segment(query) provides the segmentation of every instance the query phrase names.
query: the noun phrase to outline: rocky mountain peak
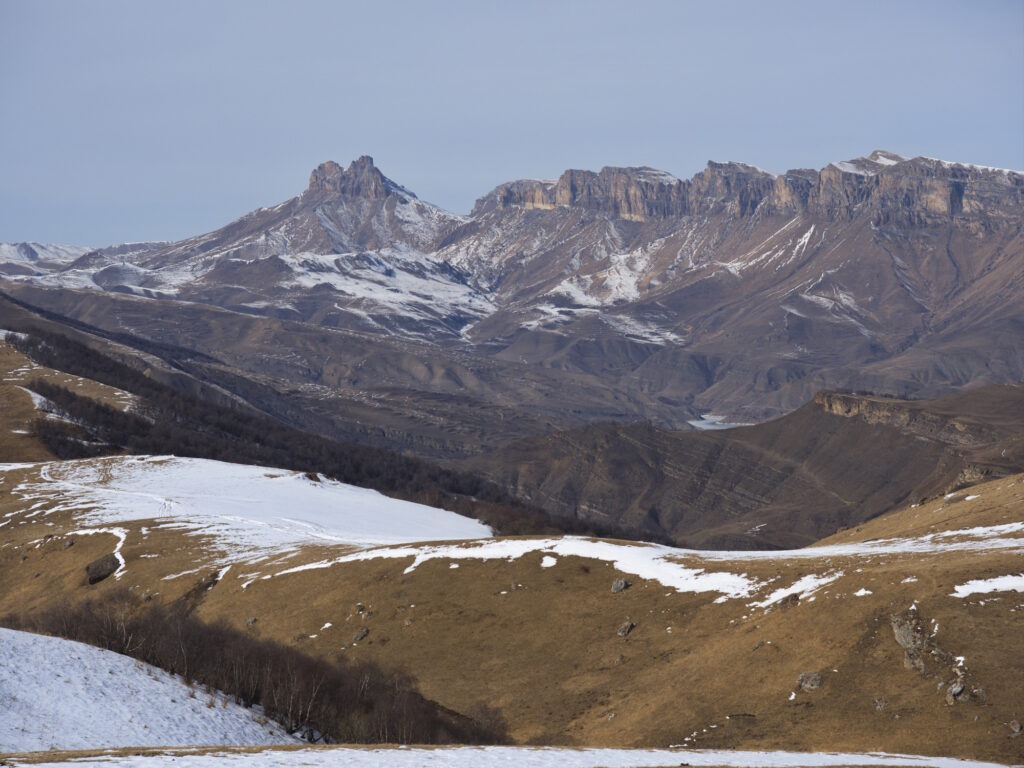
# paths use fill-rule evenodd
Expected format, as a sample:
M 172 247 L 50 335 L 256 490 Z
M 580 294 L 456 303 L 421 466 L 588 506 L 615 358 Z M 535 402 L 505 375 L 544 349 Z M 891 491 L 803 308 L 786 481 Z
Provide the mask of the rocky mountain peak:
M 365 155 L 353 160 L 345 170 L 335 161 L 324 162 L 311 173 L 307 194 L 328 197 L 340 197 L 361 198 L 369 200 L 382 200 L 395 193 L 415 199 L 415 195 L 384 176 L 375 165 L 372 157 Z

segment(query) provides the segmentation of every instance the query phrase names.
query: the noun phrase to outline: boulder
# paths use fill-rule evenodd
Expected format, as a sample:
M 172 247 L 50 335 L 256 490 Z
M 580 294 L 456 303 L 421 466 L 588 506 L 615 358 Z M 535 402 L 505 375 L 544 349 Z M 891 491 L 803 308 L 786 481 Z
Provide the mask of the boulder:
M 627 637 L 636 626 L 636 624 L 629 619 L 618 628 L 617 633 L 619 637 Z
M 120 561 L 115 554 L 111 553 L 98 558 L 86 566 L 87 578 L 90 585 L 100 582 L 107 578 L 116 572 L 120 566 Z
M 820 674 L 816 672 L 805 672 L 800 674 L 797 683 L 800 689 L 806 691 L 816 690 L 820 688 L 822 683 L 822 678 Z
M 618 593 L 623 591 L 631 586 L 631 582 L 623 578 L 619 578 L 614 581 L 611 589 L 612 593 Z

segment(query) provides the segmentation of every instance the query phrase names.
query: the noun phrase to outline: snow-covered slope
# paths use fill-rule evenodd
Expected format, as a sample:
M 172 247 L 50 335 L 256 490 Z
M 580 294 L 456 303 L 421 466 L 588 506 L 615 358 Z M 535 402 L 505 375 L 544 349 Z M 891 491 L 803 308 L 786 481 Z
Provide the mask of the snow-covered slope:
M 0 272 L 16 274 L 38 275 L 63 268 L 93 249 L 83 246 L 33 243 L 0 243 Z
M 386 497 L 378 492 L 286 470 L 190 458 L 135 456 L 43 464 L 39 466 L 38 479 L 20 483 L 12 491 L 26 501 L 50 512 L 77 511 L 80 523 L 117 534 L 116 523 L 150 519 L 198 534 L 212 536 L 223 553 L 222 563 L 229 564 L 288 550 L 307 543 L 342 544 L 360 547 L 435 540 L 468 539 L 491 536 L 491 529 L 478 521 L 436 508 Z
M 226 745 L 260 745 L 296 742 L 274 722 L 257 722 L 260 713 L 239 706 L 219 692 L 209 693 L 190 689 L 184 682 L 168 673 L 119 654 L 72 641 L 0 628 L 0 753 L 62 749 L 83 749 L 143 746 Z
M 687 750 L 669 749 L 592 749 L 507 747 L 385 748 L 335 748 L 311 750 L 272 750 L 238 753 L 224 751 L 207 754 L 156 754 L 76 759 L 75 766 L 101 766 L 105 768 L 160 768 L 171 765 L 181 768 L 218 768 L 243 764 L 255 768 L 290 768 L 294 766 L 364 768 L 421 768 L 425 766 L 456 768 L 490 768 L 494 766 L 516 766 L 524 768 L 657 768 L 683 765 L 700 766 L 726 766 L 740 768 L 790 768 L 838 766 L 896 766 L 924 768 L 1000 768 L 996 763 L 876 752 L 865 754 L 830 752 L 809 753 L 774 751 Z M 39 765 L 62 765 L 56 762 Z

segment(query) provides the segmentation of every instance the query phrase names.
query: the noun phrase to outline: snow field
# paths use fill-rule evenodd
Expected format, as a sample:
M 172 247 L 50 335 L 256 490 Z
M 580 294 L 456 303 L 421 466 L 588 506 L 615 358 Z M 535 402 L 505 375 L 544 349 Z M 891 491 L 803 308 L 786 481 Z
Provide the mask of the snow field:
M 0 628 L 0 753 L 60 749 L 87 749 L 141 746 L 232 745 L 265 745 L 297 742 L 272 721 L 256 722 L 260 712 L 239 706 L 219 692 L 208 693 L 188 687 L 180 678 L 125 656 L 69 640 Z
M 75 511 L 78 523 L 98 529 L 114 523 L 150 519 L 193 533 L 212 536 L 222 551 L 221 564 L 245 561 L 297 548 L 304 543 L 341 544 L 361 547 L 429 540 L 489 538 L 492 530 L 478 521 L 436 508 L 386 497 L 377 492 L 325 479 L 314 480 L 299 472 L 199 459 L 137 456 L 39 464 L 39 480 L 23 482 L 12 491 L 29 505 L 42 503 L 48 507 L 45 513 Z M 0 466 L 0 480 L 7 470 Z

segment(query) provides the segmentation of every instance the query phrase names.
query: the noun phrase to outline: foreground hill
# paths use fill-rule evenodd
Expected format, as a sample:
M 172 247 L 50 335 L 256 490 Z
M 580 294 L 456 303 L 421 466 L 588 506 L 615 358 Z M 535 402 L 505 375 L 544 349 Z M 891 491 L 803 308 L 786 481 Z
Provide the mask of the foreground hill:
M 640 536 L 668 536 L 679 544 L 703 548 L 781 548 L 804 546 L 843 527 L 855 526 L 901 504 L 941 495 L 989 477 L 1024 471 L 1024 384 L 973 388 L 946 398 L 910 401 L 884 397 L 822 392 L 801 408 L 781 418 L 754 426 L 699 432 L 671 432 L 643 424 L 602 424 L 520 441 L 498 451 L 466 461 L 464 465 L 486 475 L 518 497 L 561 516 L 613 523 Z
M 186 494 L 139 488 L 158 497 L 138 507 L 109 501 L 124 494 L 120 465 L 137 466 L 139 458 L 109 458 L 72 463 L 7 466 L 0 487 L 0 615 L 40 616 L 62 600 L 93 600 L 97 615 L 124 605 L 181 604 L 202 621 L 221 621 L 254 638 L 272 639 L 324 659 L 370 662 L 412 674 L 423 694 L 453 713 L 505 720 L 516 742 L 620 746 L 920 752 L 1013 762 L 1021 755 L 1013 724 L 1022 719 L 1020 635 L 1024 628 L 1024 475 L 1002 478 L 879 518 L 811 548 L 778 552 L 701 552 L 625 542 L 570 537 L 505 538 L 378 547 L 362 543 L 281 543 L 244 504 L 231 510 L 234 533 L 196 524 L 197 506 Z M 119 575 L 89 585 L 85 566 L 116 551 L 124 560 Z M 90 477 L 89 483 L 67 483 L 67 472 Z M 117 603 L 126 587 L 140 603 Z
M 383 175 L 367 156 L 344 168 L 330 161 L 314 169 L 305 192 L 280 204 L 252 212 L 214 232 L 173 243 L 134 244 L 91 251 L 69 261 L 73 251 L 50 249 L 56 256 L 0 263 L 4 290 L 31 304 L 104 329 L 191 350 L 210 364 L 252 377 L 277 391 L 328 435 L 354 436 L 426 455 L 453 457 L 497 449 L 515 440 L 601 421 L 646 421 L 678 431 L 701 413 L 717 413 L 734 422 L 759 421 L 794 410 L 822 389 L 870 390 L 905 397 L 940 397 L 968 384 L 1020 382 L 1024 375 L 1019 339 L 1024 322 L 1024 173 L 876 152 L 867 157 L 773 175 L 742 163 L 713 163 L 689 181 L 645 167 L 566 171 L 557 181 L 510 181 L 482 197 L 468 217 L 444 212 Z M 37 246 L 16 246 L 3 253 L 42 253 Z
M 217 691 L 196 691 L 179 678 L 116 653 L 67 640 L 0 628 L 0 753 L 143 746 L 250 745 L 295 743 L 277 724 L 260 717 L 260 713 L 241 707 Z

